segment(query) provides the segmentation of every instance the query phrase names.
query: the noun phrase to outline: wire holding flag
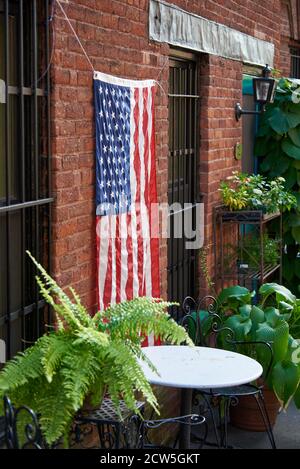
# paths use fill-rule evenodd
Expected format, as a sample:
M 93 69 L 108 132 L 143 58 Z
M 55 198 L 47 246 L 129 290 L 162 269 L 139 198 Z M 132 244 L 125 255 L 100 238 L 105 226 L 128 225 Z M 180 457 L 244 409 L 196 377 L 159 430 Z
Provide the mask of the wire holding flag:
M 96 214 L 98 301 L 100 310 L 112 304 L 139 296 L 160 297 L 159 282 L 159 241 L 157 236 L 153 235 L 153 226 L 157 226 L 157 200 L 155 154 L 154 110 L 155 82 L 151 80 L 143 81 L 127 80 L 96 72 L 94 72 L 94 89 L 96 132 Z

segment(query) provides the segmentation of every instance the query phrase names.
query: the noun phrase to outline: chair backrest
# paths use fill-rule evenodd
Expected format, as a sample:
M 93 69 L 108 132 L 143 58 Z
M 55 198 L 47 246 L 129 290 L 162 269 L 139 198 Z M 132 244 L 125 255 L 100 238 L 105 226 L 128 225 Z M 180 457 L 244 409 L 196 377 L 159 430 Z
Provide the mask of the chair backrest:
M 5 430 L 5 434 L 6 444 L 8 449 L 43 449 L 42 437 L 37 417 L 33 410 L 26 406 L 21 406 L 16 409 L 13 406 L 10 400 L 7 396 L 4 396 L 4 408 Z
M 182 305 L 183 313 L 181 324 L 187 331 L 194 342 L 196 346 L 210 346 L 215 345 L 216 335 L 225 328 L 221 328 L 221 318 L 217 312 L 217 300 L 212 296 L 208 295 L 208 296 L 203 297 L 196 300 L 189 296 L 185 298 Z

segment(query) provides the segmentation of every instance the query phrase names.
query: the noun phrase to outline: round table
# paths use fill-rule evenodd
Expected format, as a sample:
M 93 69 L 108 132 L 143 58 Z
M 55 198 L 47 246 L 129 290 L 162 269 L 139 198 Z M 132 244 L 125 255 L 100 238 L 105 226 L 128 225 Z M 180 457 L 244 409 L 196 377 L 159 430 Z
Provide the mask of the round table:
M 142 349 L 147 357 L 153 364 L 157 370 L 158 374 L 152 371 L 145 362 L 140 362 L 146 377 L 151 384 L 164 386 L 182 388 L 181 411 L 183 415 L 191 414 L 191 407 L 192 389 L 210 389 L 235 386 L 248 383 L 255 380 L 261 376 L 263 371 L 262 366 L 256 361 L 244 355 L 238 353 L 215 348 L 203 347 L 175 346 L 153 346 Z M 183 426 L 181 431 L 180 448 L 188 448 L 190 435 L 188 426 Z

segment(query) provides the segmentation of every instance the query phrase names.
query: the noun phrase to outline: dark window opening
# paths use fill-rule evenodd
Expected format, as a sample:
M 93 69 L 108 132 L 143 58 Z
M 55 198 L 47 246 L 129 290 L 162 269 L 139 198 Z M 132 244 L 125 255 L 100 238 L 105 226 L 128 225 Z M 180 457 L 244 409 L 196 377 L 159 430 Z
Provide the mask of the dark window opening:
M 291 64 L 290 77 L 293 78 L 300 78 L 300 48 L 290 48 Z
M 168 296 L 170 300 L 175 300 L 181 303 L 186 296 L 195 294 L 196 260 L 195 251 L 186 249 L 186 239 L 184 235 L 184 222 L 191 219 L 195 231 L 195 210 L 197 199 L 197 121 L 199 97 L 197 91 L 197 69 L 195 61 L 172 59 L 170 63 L 169 88 L 169 133 L 168 182 L 168 199 L 169 205 L 178 204 L 178 208 L 171 212 L 169 219 L 170 236 L 168 240 Z M 175 234 L 176 226 L 179 231 L 181 226 L 182 236 L 177 238 Z M 178 319 L 179 311 L 175 308 L 173 315 Z
M 50 202 L 52 201 L 50 191 L 50 117 L 49 74 L 45 73 L 49 59 L 49 9 L 48 0 L 0 0 L 0 186 L 0 338 L 6 342 L 6 359 L 10 358 L 36 340 L 45 330 L 45 326 L 50 323 L 50 312 L 40 297 L 34 276 L 36 272 L 25 251 L 30 250 L 37 260 L 50 270 Z

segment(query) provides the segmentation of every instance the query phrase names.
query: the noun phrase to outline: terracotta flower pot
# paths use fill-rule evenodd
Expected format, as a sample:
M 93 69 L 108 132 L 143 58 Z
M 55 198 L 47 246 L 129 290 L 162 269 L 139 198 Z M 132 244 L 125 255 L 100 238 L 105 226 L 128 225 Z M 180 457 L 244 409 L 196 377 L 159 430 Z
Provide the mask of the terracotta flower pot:
M 246 430 L 251 431 L 263 432 L 266 431 L 265 425 L 257 404 L 255 397 L 251 396 L 243 396 L 239 398 L 239 402 L 237 405 L 230 408 L 230 421 L 233 426 Z M 272 428 L 275 424 L 280 407 L 280 404 L 273 391 L 264 388 L 263 392 L 267 411 Z

